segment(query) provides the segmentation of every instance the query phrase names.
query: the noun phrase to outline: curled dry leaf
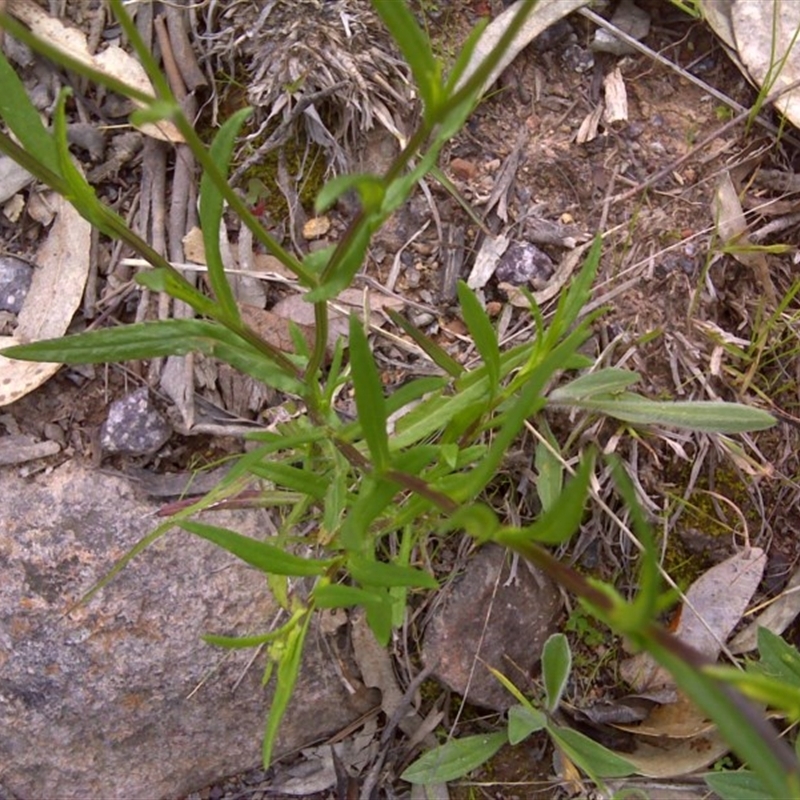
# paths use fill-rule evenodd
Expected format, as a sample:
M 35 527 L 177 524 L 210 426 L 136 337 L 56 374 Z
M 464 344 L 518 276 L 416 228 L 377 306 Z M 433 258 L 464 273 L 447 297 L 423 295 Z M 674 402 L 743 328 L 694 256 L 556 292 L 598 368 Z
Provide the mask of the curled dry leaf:
M 51 203 L 56 212 L 56 219 L 35 260 L 38 267 L 34 272 L 33 279 L 23 307 L 18 316 L 18 325 L 13 337 L 2 337 L 0 343 L 3 347 L 62 336 L 66 331 L 81 300 L 88 272 L 91 248 L 91 227 L 65 199 L 54 195 Z M 42 363 L 21 361 L 0 356 L 0 406 L 7 405 L 22 397 L 43 383 L 59 369 L 60 363 Z
M 152 86 L 142 65 L 132 56 L 117 46 L 110 46 L 96 56 L 90 53 L 86 36 L 80 30 L 49 15 L 33 0 L 10 0 L 8 11 L 31 29 L 36 36 L 62 51 L 67 55 L 140 91 L 154 95 Z M 172 122 L 162 120 L 156 123 L 147 123 L 139 127 L 142 132 L 154 138 L 175 143 L 186 141 Z

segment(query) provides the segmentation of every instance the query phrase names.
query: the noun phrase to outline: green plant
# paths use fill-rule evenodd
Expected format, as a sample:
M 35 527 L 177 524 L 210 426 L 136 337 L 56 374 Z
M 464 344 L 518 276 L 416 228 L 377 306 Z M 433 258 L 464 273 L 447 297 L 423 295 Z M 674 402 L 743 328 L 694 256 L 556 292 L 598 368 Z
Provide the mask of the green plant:
M 536 732 L 544 730 L 562 755 L 576 765 L 599 787 L 603 786 L 602 778 L 629 776 L 635 772 L 635 767 L 623 758 L 582 734 L 557 722 L 556 716 L 571 671 L 571 652 L 564 634 L 553 634 L 545 644 L 542 657 L 542 678 L 545 695 L 534 705 L 501 673 L 491 668 L 491 672 L 519 702 L 508 710 L 507 732 L 487 736 L 479 735 L 454 739 L 426 753 L 406 769 L 401 778 L 412 783 L 423 784 L 436 784 L 459 778 L 490 760 L 503 744 L 517 745 Z
M 701 431 L 733 433 L 769 427 L 774 421 L 766 412 L 730 403 L 675 403 L 650 400 L 629 391 L 639 376 L 621 369 L 598 369 L 578 351 L 600 311 L 583 315 L 601 255 L 599 237 L 548 322 L 532 300 L 530 312 L 537 332 L 532 341 L 502 352 L 489 317 L 464 283 L 457 289 L 462 315 L 483 362 L 468 370 L 397 314 L 392 317 L 442 370 L 442 376 L 414 379 L 386 397 L 362 321 L 351 317 L 348 338 L 328 353 L 328 302 L 349 284 L 362 264 L 372 234 L 408 197 L 420 179 L 434 169 L 443 144 L 461 128 L 478 101 L 483 83 L 535 4 L 526 0 L 493 51 L 463 80 L 480 31 L 473 33 L 447 76 L 405 2 L 375 0 L 374 5 L 410 65 L 423 106 L 419 126 L 385 174 L 337 176 L 322 188 L 315 205 L 321 213 L 349 189 L 358 193 L 362 208 L 336 246 L 301 258 L 286 250 L 264 229 L 226 178 L 236 137 L 249 112 L 238 111 L 220 129 L 209 149 L 203 146 L 119 0 L 109 2 L 156 89 L 154 98 L 59 52 L 7 16 L 0 17 L 4 29 L 54 61 L 142 104 L 133 122 L 169 120 L 178 128 L 201 166 L 200 214 L 212 296 L 200 292 L 99 200 L 71 159 L 66 138 L 66 90 L 58 98 L 52 132 L 45 128 L 10 64 L 0 55 L 0 116 L 12 135 L 0 131 L 0 149 L 69 200 L 101 233 L 123 241 L 152 265 L 136 279 L 151 290 L 166 293 L 192 307 L 199 318 L 143 323 L 7 348 L 7 357 L 68 363 L 118 362 L 200 350 L 297 399 L 305 413 L 274 431 L 252 434 L 255 445 L 205 498 L 182 509 L 135 546 L 87 596 L 86 600 L 147 546 L 176 525 L 214 543 L 265 573 L 271 590 L 285 610 L 285 621 L 277 630 L 242 638 L 208 635 L 206 640 L 221 647 L 268 646 L 267 680 L 274 675 L 276 688 L 264 735 L 263 760 L 269 764 L 276 734 L 299 672 L 304 641 L 314 612 L 322 608 L 361 606 L 377 639 L 386 644 L 414 590 L 436 588 L 436 579 L 416 565 L 430 535 L 465 530 L 482 541 L 494 539 L 544 567 L 608 626 L 651 652 L 674 673 L 679 684 L 718 721 L 737 753 L 750 761 L 772 792 L 797 786 L 797 765 L 775 741 L 759 716 L 701 671 L 704 661 L 651 622 L 661 607 L 654 550 L 643 522 L 639 526 L 643 551 L 641 593 L 628 604 L 609 586 L 588 581 L 555 559 L 544 546 L 566 542 L 581 522 L 594 465 L 594 453 L 588 449 L 568 481 L 553 437 L 537 456 L 543 511 L 530 525 L 506 527 L 480 498 L 529 419 L 541 423 L 546 407 L 559 407 L 590 415 L 607 415 L 631 425 L 673 425 Z M 219 227 L 225 202 L 266 250 L 297 276 L 314 308 L 316 324 L 313 346 L 295 334 L 293 352 L 284 352 L 248 326 L 242 319 L 221 261 Z M 216 503 L 236 496 L 254 477 L 265 485 L 254 502 L 279 508 L 281 525 L 268 543 L 192 518 Z M 353 386 L 358 419 L 344 422 L 336 412 L 334 397 L 345 384 Z M 569 752 L 569 735 L 550 726 L 550 734 Z M 634 493 L 620 478 L 621 493 L 635 514 Z M 314 532 L 299 542 L 295 531 L 308 522 Z M 302 592 L 291 578 L 310 578 Z M 557 660 L 548 675 L 562 675 Z

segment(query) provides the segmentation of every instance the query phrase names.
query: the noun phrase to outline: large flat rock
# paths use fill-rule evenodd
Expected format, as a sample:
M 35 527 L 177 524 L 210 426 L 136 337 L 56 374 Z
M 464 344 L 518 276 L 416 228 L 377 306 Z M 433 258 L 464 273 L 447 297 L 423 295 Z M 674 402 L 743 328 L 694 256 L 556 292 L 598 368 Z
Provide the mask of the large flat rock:
M 137 497 L 128 482 L 69 462 L 51 474 L 23 479 L 10 469 L 0 471 L 0 784 L 24 800 L 101 797 L 105 800 L 178 797 L 258 764 L 265 713 L 272 693 L 262 688 L 263 656 L 250 665 L 252 650 L 225 652 L 204 644 L 199 638 L 205 631 L 236 635 L 267 630 L 279 612 L 262 575 L 207 542 L 178 531 L 170 532 L 135 559 L 88 604 L 65 616 L 65 610 L 114 564 L 127 549 L 156 526 L 153 503 Z M 347 694 L 313 632 L 309 640 L 296 698 L 289 711 L 278 751 L 290 749 L 342 727 L 365 709 Z M 260 535 L 263 510 L 214 513 L 205 520 L 255 536 Z

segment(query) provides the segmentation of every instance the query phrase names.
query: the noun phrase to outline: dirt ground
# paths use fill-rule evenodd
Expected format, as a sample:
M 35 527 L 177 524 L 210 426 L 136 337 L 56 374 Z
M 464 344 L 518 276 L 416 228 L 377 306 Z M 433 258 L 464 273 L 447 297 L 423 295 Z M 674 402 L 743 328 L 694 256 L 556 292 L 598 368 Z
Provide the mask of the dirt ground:
M 781 427 L 745 439 L 745 454 L 736 459 L 716 441 L 661 433 L 619 442 L 619 425 L 607 420 L 575 431 L 566 415 L 552 414 L 555 435 L 569 435 L 573 453 L 589 438 L 619 451 L 664 519 L 664 565 L 681 587 L 735 550 L 734 529 L 769 552 L 768 576 L 758 597 L 772 597 L 782 589 L 798 562 L 797 437 L 796 301 L 791 299 L 768 326 L 766 321 L 798 279 L 791 252 L 766 256 L 767 273 L 724 253 L 715 230 L 715 192 L 726 170 L 744 187 L 751 229 L 756 231 L 779 213 L 763 206 L 778 198 L 782 215 L 794 211 L 793 201 L 758 180 L 759 169 L 794 170 L 799 155 L 796 146 L 754 127 L 736 126 L 698 147 L 732 116 L 725 106 L 675 71 L 639 53 L 621 57 L 599 54 L 587 62 L 594 24 L 575 13 L 522 52 L 445 151 L 439 165 L 482 223 L 480 227 L 440 182 L 430 179 L 428 199 L 420 191 L 375 240 L 365 275 L 406 302 L 407 314 L 461 361 L 475 357 L 454 299 L 454 277 L 467 278 L 488 231 L 525 246 L 535 240 L 544 256 L 544 282 L 572 248 L 603 232 L 604 252 L 593 300 L 609 309 L 596 324 L 590 352 L 601 364 L 635 368 L 643 377 L 637 389 L 654 398 L 747 400 L 780 414 Z M 66 368 L 34 392 L 3 409 L 0 421 L 6 431 L 59 441 L 60 453 L 20 468 L 43 471 L 68 458 L 89 459 L 102 468 L 160 473 L 191 470 L 243 448 L 238 426 L 262 419 L 266 404 L 280 405 L 277 397 L 254 406 L 240 397 L 248 388 L 206 365 L 194 388 L 220 412 L 218 424 L 196 432 L 182 430 L 181 416 L 152 368 L 142 364 L 101 368 Z M 647 46 L 747 107 L 756 93 L 731 63 L 710 29 L 664 2 L 640 3 L 652 16 Z M 146 383 L 178 431 L 155 456 L 106 456 L 99 448 L 98 431 L 111 401 Z M 543 740 L 507 752 L 451 792 L 457 798 L 563 797 L 569 789 L 554 779 L 553 756 Z M 131 320 L 141 313 L 141 296 L 129 286 L 130 268 L 120 264 L 120 251 L 102 242 L 97 245 L 97 301 L 90 313 L 79 313 L 73 328 Z M 635 554 L 599 511 L 564 555 L 588 571 L 626 587 Z M 577 707 L 618 694 L 616 642 L 601 646 L 572 618 L 571 642 L 579 665 L 568 700 Z M 419 1 L 418 10 L 445 59 L 474 22 L 495 10 L 482 0 Z M 511 305 L 508 289 L 495 274 L 484 283 L 483 296 L 507 343 L 531 335 L 529 314 Z M 618 67 L 627 93 L 628 119 L 598 129 L 588 141 L 577 141 L 603 95 L 603 78 Z M 98 187 L 122 214 L 132 214 L 139 203 L 146 149 Z M 10 253 L 30 258 L 45 228 L 25 213 L 14 224 L 0 214 L 0 238 Z M 378 337 L 374 347 L 387 387 L 400 383 L 418 368 L 403 350 Z M 280 209 L 259 208 L 286 240 L 313 214 L 307 202 L 294 209 L 299 219 L 282 218 Z M 330 213 L 331 237 L 344 228 L 352 211 L 345 202 Z M 763 240 L 797 246 L 797 223 Z M 486 211 L 487 200 L 502 178 L 509 180 L 501 205 Z M 278 284 L 268 286 L 265 305 L 271 308 L 288 293 Z M 230 87 L 219 102 L 223 112 L 243 101 Z M 375 135 L 367 151 L 379 160 L 387 138 Z M 756 350 L 736 344 L 764 335 L 764 345 Z M 598 646 L 612 652 L 596 670 Z M 205 68 L 222 63 L 209 57 Z

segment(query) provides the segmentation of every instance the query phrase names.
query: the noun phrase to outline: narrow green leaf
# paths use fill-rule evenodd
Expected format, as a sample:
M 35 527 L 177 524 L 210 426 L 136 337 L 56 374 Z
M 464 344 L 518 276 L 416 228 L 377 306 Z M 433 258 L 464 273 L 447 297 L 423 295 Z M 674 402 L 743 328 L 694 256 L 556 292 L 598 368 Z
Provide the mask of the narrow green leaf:
M 392 501 L 398 490 L 397 484 L 390 480 L 368 475 L 360 484 L 358 497 L 348 511 L 342 524 L 340 532 L 342 546 L 349 552 L 368 552 L 370 545 L 370 527 L 377 517 L 385 511 Z
M 471 499 L 481 491 L 494 476 L 507 451 L 523 426 L 527 418 L 537 413 L 546 403 L 541 393 L 547 381 L 563 363 L 565 358 L 572 354 L 587 336 L 585 326 L 580 325 L 536 364 L 525 377 L 525 382 L 519 390 L 517 398 L 503 416 L 503 423 L 495 434 L 490 448 L 485 457 L 464 480 L 461 489 L 454 498 L 463 501 Z M 469 394 L 465 391 L 455 397 Z
M 67 97 L 72 94 L 72 89 L 66 88 L 60 91 L 56 105 L 54 116 L 54 134 L 59 174 L 63 176 L 69 188 L 68 192 L 65 197 L 86 220 L 103 232 L 107 232 L 106 217 L 103 206 L 98 199 L 94 190 L 89 184 L 73 162 L 68 143 L 65 105 Z
M 463 281 L 459 281 L 457 290 L 463 318 L 487 369 L 492 394 L 498 394 L 500 383 L 500 354 L 497 336 L 486 312 L 481 305 L 473 291 Z
M 678 655 L 652 639 L 643 641 L 647 650 L 659 663 L 670 671 L 678 687 L 703 711 L 715 722 L 726 741 L 742 760 L 748 762 L 766 788 L 762 796 L 778 798 L 800 796 L 800 768 L 795 761 L 793 769 L 787 768 L 787 753 L 779 751 L 789 749 L 777 736 L 773 729 L 767 733 L 760 710 L 741 701 L 734 702 L 730 691 Z M 757 720 L 762 729 L 753 728 Z
M 447 379 L 442 377 L 425 377 L 415 379 L 410 381 L 391 393 L 386 400 L 387 414 L 392 414 L 426 395 L 439 391 L 448 383 Z
M 373 6 L 397 44 L 405 60 L 411 68 L 413 76 L 423 102 L 427 119 L 438 110 L 439 100 L 442 91 L 440 66 L 434 57 L 431 43 L 416 21 L 407 3 L 394 0 L 372 0 Z
M 49 170 L 57 175 L 61 175 L 55 141 L 52 135 L 46 130 L 37 111 L 31 102 L 19 77 L 2 52 L 0 52 L 0 109 L 0 117 L 14 134 L 24 149 L 31 154 Z
M 385 646 L 391 637 L 392 603 L 391 597 L 385 589 L 374 587 L 367 589 L 336 584 L 327 584 L 316 588 L 313 594 L 315 604 L 320 608 L 343 608 L 355 606 L 363 607 L 366 611 L 367 621 L 377 640 L 381 645 Z
M 277 675 L 276 686 L 266 723 L 264 739 L 262 747 L 262 758 L 264 769 L 270 768 L 272 752 L 279 728 L 294 689 L 300 669 L 303 648 L 312 615 L 309 609 L 302 625 L 294 627 L 288 634 L 285 648 L 277 668 Z
M 351 366 L 358 416 L 364 436 L 376 469 L 381 473 L 389 466 L 389 449 L 386 425 L 387 421 L 386 407 L 379 375 L 361 321 L 354 315 L 350 316 L 350 340 Z
M 443 783 L 462 777 L 491 759 L 506 742 L 507 738 L 503 732 L 489 734 L 470 736 L 452 740 L 427 752 L 402 773 L 400 778 L 413 784 L 426 784 Z
M 751 771 L 724 771 L 709 773 L 702 776 L 707 785 L 723 800 L 763 800 L 772 796 L 769 790 L 756 774 Z
M 515 705 L 510 708 L 508 712 L 508 740 L 511 745 L 516 745 L 523 741 L 532 733 L 536 732 L 545 728 L 547 723 L 547 718 L 545 714 L 537 710 L 521 705 Z
M 552 713 L 557 709 L 566 686 L 571 667 L 571 651 L 565 635 L 557 632 L 549 637 L 543 648 L 542 661 L 543 678 L 545 689 L 547 710 Z
M 551 324 L 551 329 L 556 337 L 560 338 L 576 321 L 579 315 L 591 297 L 592 289 L 602 253 L 602 237 L 599 233 L 595 238 L 580 271 L 570 284 L 568 290 L 562 296 Z
M 455 61 L 447 77 L 445 92 L 447 96 L 454 94 L 459 83 L 466 69 L 469 64 L 473 53 L 481 37 L 489 22 L 489 18 L 482 18 L 478 22 L 472 29 L 461 46 Z
M 573 762 L 596 782 L 601 778 L 626 777 L 636 772 L 635 766 L 597 742 L 575 730 L 550 724 L 547 729 L 553 739 L 565 752 Z
M 67 364 L 79 364 L 134 360 L 158 357 L 173 354 L 184 354 L 194 350 L 208 352 L 207 340 L 214 337 L 220 328 L 214 323 L 199 320 L 179 319 L 137 323 L 115 328 L 94 331 L 7 348 L 1 352 L 8 357 L 25 360 L 50 362 L 57 361 Z
M 378 176 L 371 174 L 362 173 L 337 176 L 326 183 L 320 191 L 315 203 L 315 211 L 320 214 L 330 208 L 342 195 L 351 190 L 357 192 L 364 210 L 371 213 L 380 211 L 385 195 L 385 188 L 383 180 Z
M 229 649 L 242 649 L 256 647 L 277 641 L 286 636 L 290 629 L 294 627 L 305 618 L 306 612 L 303 608 L 295 612 L 287 622 L 275 630 L 267 633 L 248 636 L 233 637 L 210 634 L 206 634 L 201 637 L 207 643 Z
M 604 459 L 611 465 L 612 473 L 617 490 L 623 499 L 630 515 L 634 531 L 642 546 L 642 552 L 640 560 L 638 585 L 639 591 L 626 612 L 626 623 L 635 627 L 644 625 L 655 617 L 658 612 L 659 595 L 661 586 L 661 574 L 659 570 L 659 554 L 656 547 L 651 527 L 646 518 L 638 499 L 633 483 L 622 462 L 617 454 L 607 454 Z
M 536 446 L 534 462 L 537 474 L 536 490 L 544 511 L 549 511 L 557 501 L 563 488 L 564 468 L 561 462 L 541 440 Z M 559 445 L 552 436 L 546 438 L 557 451 Z
M 579 377 L 555 389 L 550 393 L 549 398 L 552 402 L 561 402 L 566 403 L 590 398 L 597 395 L 611 395 L 623 391 L 641 379 L 639 373 L 617 368 L 605 368 Z
M 326 260 L 320 284 L 308 292 L 304 297 L 306 301 L 316 303 L 332 299 L 351 284 L 356 274 L 364 263 L 367 251 L 372 235 L 384 219 L 386 215 L 364 214 L 363 220 L 349 235 L 346 239 L 342 239 L 330 258 Z
M 388 308 L 386 312 L 395 324 L 404 330 L 414 341 L 434 362 L 439 367 L 452 377 L 458 378 L 465 372 L 464 367 L 455 360 L 439 345 L 424 334 L 395 310 Z
M 333 565 L 331 560 L 321 561 L 303 558 L 284 551 L 280 548 L 224 528 L 194 521 L 182 521 L 177 523 L 188 532 L 210 541 L 231 553 L 238 558 L 265 573 L 272 573 L 293 576 L 307 576 L 322 575 Z
M 348 557 L 347 568 L 354 579 L 360 584 L 370 586 L 399 587 L 416 587 L 434 589 L 438 588 L 438 582 L 434 577 L 419 569 L 401 565 L 376 561 L 353 553 Z
M 643 425 L 660 425 L 711 433 L 736 433 L 760 430 L 772 427 L 776 421 L 769 413 L 760 409 L 722 401 L 677 401 L 673 402 L 655 401 L 627 392 L 623 394 L 604 397 L 600 396 L 564 404 L 601 413 L 626 422 Z
M 183 301 L 201 315 L 212 317 L 217 317 L 221 309 L 217 303 L 196 289 L 179 275 L 172 270 L 160 267 L 140 272 L 136 276 L 136 282 L 156 292 L 165 292 L 175 299 Z
M 760 704 L 769 706 L 778 710 L 794 724 L 800 719 L 800 686 L 791 684 L 782 679 L 756 671 L 743 671 L 734 667 L 715 666 L 706 668 L 706 673 L 736 686 L 740 692 L 752 700 Z M 756 663 L 755 667 L 761 666 Z
M 229 282 L 225 272 L 220 250 L 220 227 L 223 210 L 223 196 L 209 175 L 204 171 L 200 184 L 199 215 L 203 238 L 209 281 L 216 297 L 225 315 L 234 320 L 239 321 L 239 311 Z M 251 113 L 251 109 L 245 108 L 238 111 L 221 126 L 210 148 L 209 155 L 226 178 L 237 135 L 243 123 Z
M 255 475 L 278 485 L 286 487 L 308 495 L 316 500 L 322 500 L 325 496 L 328 485 L 327 478 L 313 474 L 309 469 L 303 469 L 295 467 L 276 461 L 263 461 L 252 466 L 249 470 Z
M 514 541 L 528 542 L 533 541 L 543 544 L 556 545 L 565 542 L 576 532 L 582 519 L 594 462 L 592 453 L 583 458 L 575 474 L 569 481 L 553 505 L 532 524 L 521 529 L 506 528 L 496 534 L 495 538 L 499 543 L 511 546 Z
M 194 319 L 176 319 L 133 324 L 111 329 L 94 331 L 7 348 L 2 353 L 8 357 L 24 360 L 51 362 L 56 361 L 67 364 L 98 363 L 144 359 L 176 354 L 180 355 L 192 352 L 202 352 L 220 359 L 262 382 L 288 392 L 302 394 L 302 387 L 296 376 L 287 374 L 266 356 L 217 323 Z
M 475 502 L 462 505 L 440 528 L 443 533 L 454 530 L 462 529 L 479 542 L 485 542 L 491 540 L 500 526 L 500 522 L 494 510 L 482 503 Z

